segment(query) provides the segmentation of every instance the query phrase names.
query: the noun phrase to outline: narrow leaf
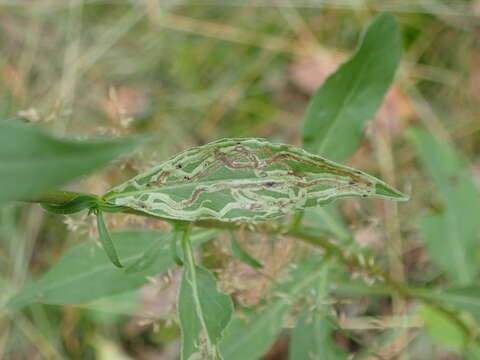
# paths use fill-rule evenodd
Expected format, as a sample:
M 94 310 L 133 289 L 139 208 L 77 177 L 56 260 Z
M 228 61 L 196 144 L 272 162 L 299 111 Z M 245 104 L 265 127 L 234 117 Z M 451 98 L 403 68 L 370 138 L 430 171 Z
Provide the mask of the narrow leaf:
M 435 137 L 424 130 L 414 128 L 409 135 L 416 148 L 420 160 L 426 171 L 435 183 L 444 206 L 443 211 L 439 214 L 431 214 L 420 219 L 419 221 L 421 232 L 433 261 L 447 273 L 454 282 L 464 285 L 470 284 L 478 271 L 476 256 L 477 241 L 480 234 L 480 223 L 477 218 L 480 213 L 480 199 L 479 194 L 472 180 L 467 166 L 451 145 Z
M 190 360 L 197 359 L 214 360 L 221 359 L 217 345 L 223 335 L 224 330 L 230 321 L 233 313 L 233 304 L 229 296 L 219 290 L 215 278 L 211 272 L 202 267 L 195 265 L 192 248 L 187 234 L 183 242 L 185 264 L 178 300 L 178 312 L 182 333 L 182 360 Z
M 263 267 L 263 265 L 244 250 L 238 242 L 237 238 L 233 230 L 229 232 L 230 238 L 232 251 L 235 257 L 236 257 L 241 261 L 253 267 L 258 269 Z
M 373 118 L 379 107 L 392 81 L 399 62 L 401 47 L 401 41 L 398 26 L 394 18 L 387 14 L 381 14 L 370 23 L 364 32 L 357 50 L 351 58 L 337 69 L 315 93 L 307 108 L 304 116 L 303 141 L 305 149 L 313 153 L 322 155 L 340 162 L 346 160 L 358 147 L 362 134 L 362 129 L 365 122 Z
M 112 232 L 112 239 L 115 244 L 121 262 L 128 266 L 137 261 L 154 242 L 160 241 L 162 245 L 154 263 L 144 270 L 136 273 L 128 273 L 113 266 L 103 250 L 94 241 L 89 241 L 69 249 L 40 279 L 25 287 L 8 302 L 10 307 L 22 307 L 33 303 L 60 304 L 79 304 L 99 299 L 104 297 L 131 291 L 140 287 L 148 282 L 148 277 L 166 272 L 175 265 L 170 255 L 169 234 L 161 232 L 149 231 L 122 231 L 120 232 Z M 193 231 L 192 238 L 194 248 L 216 236 L 217 231 L 210 230 Z
M 89 173 L 103 166 L 120 155 L 131 152 L 141 142 L 137 140 L 95 140 L 81 141 L 57 139 L 34 128 L 30 128 L 23 125 L 2 121 L 0 127 L 0 202 L 24 199 L 28 197 L 37 195 L 49 189 L 55 189 L 82 175 Z
M 103 215 L 101 211 L 97 211 L 96 214 L 97 223 L 97 227 L 99 235 L 99 239 L 101 243 L 103 248 L 111 262 L 117 267 L 121 268 L 124 266 L 120 262 L 118 255 L 112 241 L 109 233 L 104 222 Z
M 203 219 L 214 219 L 224 221 L 260 221 L 281 216 L 297 210 L 326 204 L 342 197 L 378 197 L 402 201 L 409 198 L 380 180 L 358 170 L 338 164 L 290 145 L 274 144 L 262 139 L 245 138 L 219 140 L 206 145 L 189 149 L 148 171 L 113 189 L 103 197 L 106 202 L 113 205 L 126 207 L 155 216 L 179 220 L 192 221 Z

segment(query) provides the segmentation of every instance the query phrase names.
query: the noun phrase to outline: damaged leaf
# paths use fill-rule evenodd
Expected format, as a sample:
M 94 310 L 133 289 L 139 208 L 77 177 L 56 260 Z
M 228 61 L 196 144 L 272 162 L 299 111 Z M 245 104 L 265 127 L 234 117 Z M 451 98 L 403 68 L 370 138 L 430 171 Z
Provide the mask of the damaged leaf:
M 402 201 L 408 200 L 407 196 L 389 186 L 380 180 L 361 171 L 339 164 L 291 145 L 271 143 L 264 139 L 250 138 L 223 139 L 201 146 L 188 149 L 155 167 L 116 187 L 102 197 L 107 204 L 125 207 L 158 217 L 177 220 L 192 221 L 203 219 L 213 219 L 223 221 L 261 221 L 282 216 L 304 208 L 324 205 L 342 197 L 379 197 Z

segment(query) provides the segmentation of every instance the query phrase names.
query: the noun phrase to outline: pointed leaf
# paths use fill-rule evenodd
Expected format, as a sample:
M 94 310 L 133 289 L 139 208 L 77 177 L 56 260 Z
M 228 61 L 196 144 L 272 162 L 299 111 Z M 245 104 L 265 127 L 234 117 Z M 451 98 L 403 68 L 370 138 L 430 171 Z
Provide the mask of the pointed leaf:
M 96 215 L 98 232 L 100 241 L 105 252 L 112 263 L 119 268 L 121 268 L 124 266 L 120 262 L 117 253 L 105 224 L 102 213 L 103 212 L 97 211 Z
M 109 162 L 122 154 L 128 153 L 141 143 L 138 139 L 106 140 L 88 140 L 82 141 L 58 139 L 36 129 L 9 122 L 0 122 L 0 203 L 5 201 L 20 200 L 37 195 L 47 190 L 57 188 L 80 176 L 104 166 Z
M 219 140 L 203 146 L 191 148 L 150 170 L 113 189 L 103 197 L 109 204 L 131 208 L 138 211 L 159 217 L 189 221 L 204 219 L 214 219 L 224 221 L 259 221 L 284 215 L 288 213 L 308 207 L 323 205 L 341 197 L 379 197 L 403 201 L 408 197 L 379 180 L 358 170 L 338 164 L 290 145 L 274 144 L 262 139 L 245 138 Z
M 239 243 L 235 234 L 232 230 L 229 234 L 230 235 L 231 245 L 232 251 L 235 256 L 241 261 L 249 265 L 254 268 L 258 269 L 263 267 L 263 265 L 244 250 Z
M 310 152 L 323 155 L 335 161 L 344 161 L 357 149 L 362 135 L 362 129 L 365 122 L 373 118 L 379 107 L 392 81 L 399 62 L 401 46 L 400 35 L 397 23 L 393 17 L 387 14 L 381 14 L 370 23 L 363 34 L 358 48 L 354 55 L 337 69 L 317 91 L 307 107 L 304 117 L 303 137 L 304 147 Z

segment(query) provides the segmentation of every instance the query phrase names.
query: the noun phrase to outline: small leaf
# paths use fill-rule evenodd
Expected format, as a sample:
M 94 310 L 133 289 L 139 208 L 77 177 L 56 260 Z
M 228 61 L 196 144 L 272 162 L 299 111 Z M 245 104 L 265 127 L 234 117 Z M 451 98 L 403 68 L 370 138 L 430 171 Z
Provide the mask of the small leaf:
M 379 180 L 358 170 L 338 164 L 290 145 L 274 144 L 262 139 L 245 138 L 219 140 L 206 145 L 189 149 L 148 171 L 113 189 L 104 196 L 103 200 L 112 205 L 126 207 L 158 217 L 189 221 L 204 219 L 214 219 L 224 221 L 260 221 L 281 216 L 303 208 L 323 205 L 343 197 L 378 197 L 402 201 L 407 200 L 408 197 Z
M 251 267 L 259 269 L 259 268 L 263 268 L 263 265 L 244 250 L 238 242 L 238 241 L 234 232 L 230 231 L 229 233 L 231 242 L 232 251 L 235 256 L 241 261 L 251 266 Z
M 34 128 L 27 127 L 23 125 L 2 121 L 0 125 L 0 203 L 5 201 L 20 200 L 38 195 L 47 190 L 57 188 L 80 176 L 91 172 L 103 166 L 120 155 L 130 152 L 141 143 L 138 139 L 106 140 L 93 140 L 81 141 L 57 139 Z
M 113 266 L 103 250 L 94 241 L 89 241 L 71 248 L 38 280 L 22 289 L 10 300 L 8 305 L 12 307 L 22 307 L 34 303 L 57 304 L 79 304 L 99 299 L 104 297 L 131 291 L 140 287 L 148 282 L 148 277 L 166 272 L 175 265 L 171 258 L 168 240 L 170 236 L 168 233 L 151 231 L 119 231 L 111 234 L 119 255 L 120 261 L 128 266 L 138 260 L 152 244 L 159 241 L 162 245 L 153 265 L 142 271 L 135 273 L 128 273 Z M 193 231 L 192 237 L 193 245 L 196 247 L 214 238 L 218 232 L 214 230 L 203 230 Z
M 101 211 L 96 211 L 97 227 L 98 228 L 99 238 L 103 248 L 111 262 L 117 267 L 121 268 L 124 266 L 121 264 L 114 246 L 109 233 L 104 222 L 103 216 Z
M 229 296 L 219 290 L 214 275 L 205 268 L 195 265 L 193 252 L 187 232 L 182 242 L 183 244 L 185 264 L 178 299 L 178 312 L 182 333 L 182 360 L 197 359 L 214 360 L 221 359 L 217 346 L 223 335 L 224 330 L 230 321 L 233 313 L 233 304 Z
M 365 122 L 373 118 L 379 107 L 392 81 L 400 59 L 401 43 L 400 34 L 397 23 L 393 17 L 387 14 L 379 14 L 368 26 L 362 36 L 357 50 L 353 56 L 336 70 L 315 93 L 308 106 L 304 115 L 303 140 L 305 149 L 316 154 L 321 154 L 335 161 L 341 162 L 347 159 L 358 147 L 362 134 L 362 129 Z
M 451 145 L 435 137 L 424 130 L 414 129 L 409 132 L 409 136 L 415 146 L 419 157 L 427 172 L 435 183 L 439 191 L 440 199 L 445 207 L 441 214 L 430 214 L 419 219 L 421 232 L 433 261 L 447 273 L 454 282 L 464 285 L 472 283 L 478 271 L 478 262 L 476 257 L 477 241 L 480 234 L 480 223 L 477 218 L 480 213 L 480 198 L 467 166 Z
M 311 313 L 305 310 L 298 320 L 297 324 L 292 333 L 289 351 L 289 360 L 321 359 L 324 360 L 334 360 L 347 359 L 347 354 L 335 344 L 332 338 L 332 329 L 333 331 L 332 320 L 327 315 L 321 314 L 318 310 Z

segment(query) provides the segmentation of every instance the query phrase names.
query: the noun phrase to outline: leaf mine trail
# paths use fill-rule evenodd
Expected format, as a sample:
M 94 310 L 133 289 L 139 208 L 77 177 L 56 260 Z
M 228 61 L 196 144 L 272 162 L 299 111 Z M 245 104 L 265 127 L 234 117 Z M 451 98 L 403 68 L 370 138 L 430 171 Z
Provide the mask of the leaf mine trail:
M 158 217 L 189 221 L 205 219 L 214 219 L 224 221 L 259 221 L 279 217 L 291 212 L 309 207 L 323 205 L 342 197 L 383 197 L 401 201 L 409 198 L 378 179 L 363 172 L 334 162 L 291 145 L 271 143 L 264 139 L 250 138 L 218 140 L 205 145 L 188 149 L 155 167 L 114 188 L 102 197 L 110 204 L 127 207 Z

